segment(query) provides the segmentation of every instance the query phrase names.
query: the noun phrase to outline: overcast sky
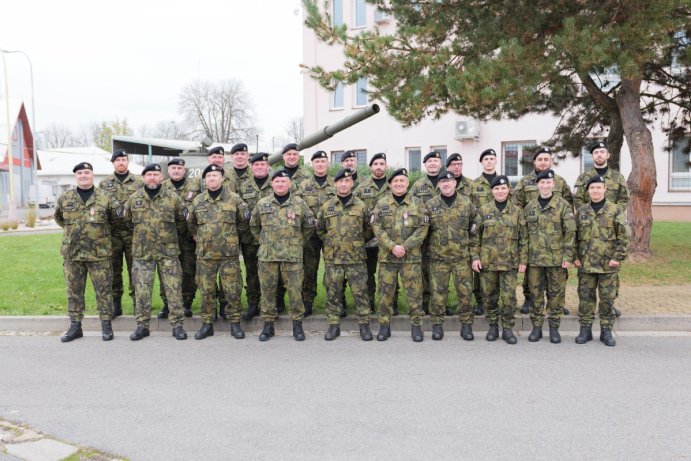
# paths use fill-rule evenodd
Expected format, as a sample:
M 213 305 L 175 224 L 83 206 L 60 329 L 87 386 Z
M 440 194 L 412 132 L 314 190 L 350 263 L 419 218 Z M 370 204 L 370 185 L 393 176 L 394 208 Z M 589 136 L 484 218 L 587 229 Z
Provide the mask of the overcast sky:
M 152 128 L 159 121 L 179 120 L 178 95 L 183 86 L 194 79 L 215 80 L 234 78 L 243 81 L 253 100 L 257 113 L 257 124 L 263 131 L 260 147 L 264 150 L 270 147 L 271 135 L 284 135 L 284 127 L 289 119 L 302 114 L 302 77 L 299 66 L 302 59 L 302 13 L 300 0 L 207 0 L 181 1 L 121 0 L 117 2 L 74 0 L 6 1 L 0 10 L 0 49 L 25 51 L 33 63 L 35 86 L 36 120 L 38 131 L 50 124 L 62 124 L 77 132 L 82 125 L 124 117 L 136 129 L 145 124 Z M 10 96 L 24 100 L 31 118 L 31 95 L 28 63 L 23 56 L 14 54 L 6 56 Z M 4 82 L 0 60 L 0 81 Z M 4 85 L 0 89 L 4 99 Z

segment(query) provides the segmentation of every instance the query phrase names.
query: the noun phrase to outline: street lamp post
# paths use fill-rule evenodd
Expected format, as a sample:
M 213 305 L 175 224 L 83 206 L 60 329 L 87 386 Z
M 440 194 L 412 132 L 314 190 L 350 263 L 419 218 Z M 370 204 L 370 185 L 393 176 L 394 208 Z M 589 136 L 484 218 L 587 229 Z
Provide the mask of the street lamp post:
M 12 149 L 12 138 L 9 101 L 9 88 L 7 74 L 7 69 L 5 57 L 5 53 L 2 53 L 3 66 L 4 72 L 4 85 L 6 101 L 7 134 L 7 156 L 8 164 L 9 186 L 8 209 L 8 218 L 12 220 L 16 219 L 17 215 L 15 198 L 14 193 L 14 180 L 13 163 L 14 161 Z

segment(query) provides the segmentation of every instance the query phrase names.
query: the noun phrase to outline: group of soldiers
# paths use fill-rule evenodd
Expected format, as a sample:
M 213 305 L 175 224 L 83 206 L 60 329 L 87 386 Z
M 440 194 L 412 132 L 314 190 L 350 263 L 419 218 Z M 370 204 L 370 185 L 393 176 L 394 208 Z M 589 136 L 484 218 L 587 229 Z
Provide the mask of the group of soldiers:
M 358 180 L 356 154 L 347 150 L 341 157 L 342 167 L 334 177 L 328 176 L 329 158 L 323 150 L 311 154 L 312 174 L 299 164 L 299 145 L 287 144 L 282 151 L 284 167 L 272 173 L 266 152 L 250 156 L 245 143 L 231 148 L 232 166 L 227 167 L 223 147 L 211 148 L 200 180 L 187 178 L 184 158 L 169 160 L 166 180 L 159 164 L 147 164 L 140 179 L 129 172 L 127 152 L 113 152 L 114 173 L 94 188 L 93 167 L 86 161 L 73 167 L 78 186 L 58 198 L 54 218 L 64 229 L 62 249 L 71 325 L 61 339 L 65 343 L 83 336 L 84 294 L 87 272 L 93 281 L 104 341 L 113 339 L 111 319 L 122 314 L 123 258 L 127 266 L 137 326 L 129 339 L 137 341 L 149 335 L 153 281 L 158 271 L 164 307 L 157 317 L 170 319 L 174 338 L 185 340 L 184 317 L 191 317 L 196 290 L 200 291 L 202 327 L 194 335 L 197 340 L 214 335 L 214 320 L 218 315 L 230 321 L 232 336 L 241 340 L 245 335 L 240 323 L 260 315 L 264 323 L 259 339 L 266 342 L 275 334 L 274 321 L 285 308 L 284 297 L 287 292 L 294 339 L 304 341 L 303 318 L 312 314 L 316 295 L 318 266 L 323 257 L 327 321 L 326 340 L 337 339 L 345 312 L 345 286 L 351 286 L 362 340 L 373 340 L 369 319 L 376 310 L 379 326 L 377 341 L 389 339 L 401 287 L 407 294 L 413 341 L 423 341 L 422 318 L 430 316 L 434 341 L 444 338 L 443 319 L 454 312 L 447 304 L 452 277 L 457 296 L 461 338 L 472 341 L 474 316 L 485 313 L 489 324 L 486 340 L 502 339 L 509 344 L 516 344 L 515 325 L 517 272 L 523 273 L 525 302 L 520 312 L 529 315 L 534 327 L 528 338 L 532 343 L 541 340 L 546 309 L 551 343 L 561 343 L 559 330 L 569 266 L 577 267 L 580 331 L 575 341 L 581 345 L 591 340 L 596 303 L 599 309 L 602 343 L 615 346 L 612 334 L 619 283 L 618 271 L 627 254 L 629 232 L 625 217 L 628 195 L 624 176 L 608 166 L 609 153 L 603 141 L 592 145 L 593 168 L 579 175 L 573 194 L 565 181 L 552 170 L 552 151 L 543 147 L 533 153 L 534 170 L 512 187 L 507 176 L 496 174 L 496 152 L 489 148 L 479 155 L 483 173 L 473 181 L 463 175 L 462 155 L 450 154 L 444 166 L 440 152 L 433 151 L 424 156 L 425 175 L 410 186 L 407 169 L 398 168 L 387 177 L 387 157 L 377 152 L 369 161 L 371 176 Z M 248 305 L 244 315 L 240 298 L 245 285 Z M 238 256 L 242 255 L 246 271 L 243 282 Z

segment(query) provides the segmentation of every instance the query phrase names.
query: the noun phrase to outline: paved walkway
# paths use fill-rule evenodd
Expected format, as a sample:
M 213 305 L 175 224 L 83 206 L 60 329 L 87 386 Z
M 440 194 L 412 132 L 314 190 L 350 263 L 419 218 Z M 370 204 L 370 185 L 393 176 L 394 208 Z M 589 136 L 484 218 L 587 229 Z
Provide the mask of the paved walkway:
M 635 286 L 622 285 L 619 296 L 615 303 L 616 307 L 622 311 L 623 315 L 691 315 L 691 284 L 685 285 L 671 285 L 657 286 L 653 285 Z M 566 305 L 571 309 L 573 314 L 577 314 L 578 299 L 576 286 L 567 286 Z M 519 286 L 518 299 L 523 300 L 522 292 Z

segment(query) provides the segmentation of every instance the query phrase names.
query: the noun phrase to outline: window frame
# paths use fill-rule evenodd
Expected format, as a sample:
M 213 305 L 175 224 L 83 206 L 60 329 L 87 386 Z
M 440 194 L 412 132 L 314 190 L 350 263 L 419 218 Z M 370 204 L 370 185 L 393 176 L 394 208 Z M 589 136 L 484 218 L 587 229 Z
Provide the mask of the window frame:
M 369 97 L 367 91 L 368 83 L 368 79 L 365 77 L 360 77 L 357 81 L 354 86 L 355 92 L 354 96 L 353 107 L 358 108 L 367 106 L 369 102 Z M 365 99 L 364 105 L 359 103 L 358 98 L 361 94 L 364 95 Z M 365 81 L 364 92 L 359 86 L 361 81 Z
M 500 172 L 508 177 L 510 182 L 513 186 L 533 168 L 532 155 L 529 157 L 531 161 L 525 161 L 524 151 L 525 152 L 527 148 L 534 148 L 538 145 L 536 140 L 524 140 L 520 141 L 503 141 L 501 144 L 501 163 L 497 167 L 497 171 Z M 507 171 L 508 170 L 506 162 L 507 159 L 506 150 L 509 145 L 517 145 L 519 148 L 517 152 L 517 176 L 509 175 Z M 530 168 L 528 171 L 524 171 L 524 162 Z
M 670 147 L 668 167 L 668 192 L 677 193 L 675 192 L 687 193 L 691 191 L 691 153 L 685 155 L 688 170 L 686 172 L 674 171 L 675 163 L 675 155 L 681 155 L 681 152 L 684 148 L 684 144 L 677 148 L 677 140 L 683 143 L 691 143 L 691 133 L 686 133 L 684 137 L 674 141 L 670 140 Z M 681 187 L 673 187 L 673 179 L 684 181 L 689 185 Z

